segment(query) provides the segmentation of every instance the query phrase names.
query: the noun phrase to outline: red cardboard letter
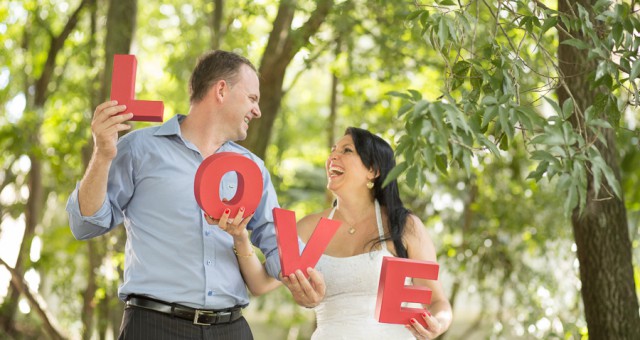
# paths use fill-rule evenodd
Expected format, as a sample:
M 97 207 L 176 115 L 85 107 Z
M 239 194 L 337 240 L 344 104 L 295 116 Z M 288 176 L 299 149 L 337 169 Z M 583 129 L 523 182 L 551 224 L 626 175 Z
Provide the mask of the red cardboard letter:
M 384 257 L 383 259 L 378 291 L 375 316 L 381 323 L 404 324 L 409 324 L 410 319 L 414 318 L 420 322 L 423 326 L 427 326 L 421 315 L 426 309 L 403 307 L 400 305 L 404 302 L 410 302 L 428 304 L 431 302 L 431 290 L 425 287 L 419 286 L 405 286 L 405 278 L 408 277 L 432 280 L 437 280 L 439 265 L 432 261 L 421 261 L 409 259 L 392 257 Z
M 230 208 L 231 212 L 230 216 L 236 216 L 240 207 L 245 207 L 245 212 L 244 217 L 254 213 L 260 202 L 263 186 L 262 175 L 257 165 L 250 159 L 239 154 L 230 152 L 221 152 L 212 155 L 206 158 L 199 167 L 196 173 L 194 185 L 194 190 L 196 199 L 199 205 L 207 214 L 215 219 L 219 219 L 226 208 Z M 237 174 L 238 182 L 236 193 L 230 201 L 226 202 L 221 201 L 219 193 L 220 185 L 223 175 L 234 170 Z
M 288 276 L 300 268 L 307 278 L 306 268 L 315 266 L 326 247 L 342 222 L 321 218 L 310 238 L 301 256 L 300 254 L 296 224 L 295 212 L 284 209 L 274 208 L 273 213 L 275 224 L 275 228 L 282 273 L 283 276 Z
M 134 55 L 126 55 L 114 54 L 113 71 L 111 89 L 111 100 L 117 100 L 119 104 L 123 104 L 127 106 L 127 110 L 121 114 L 132 112 L 135 114 L 130 120 L 137 121 L 162 122 L 164 106 L 162 101 L 149 101 L 135 100 L 135 85 L 137 62 Z

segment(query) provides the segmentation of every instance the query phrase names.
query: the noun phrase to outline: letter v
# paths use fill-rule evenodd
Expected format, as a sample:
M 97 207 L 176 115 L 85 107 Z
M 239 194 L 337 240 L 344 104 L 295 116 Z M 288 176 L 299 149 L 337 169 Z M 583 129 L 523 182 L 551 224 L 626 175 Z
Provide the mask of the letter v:
M 300 268 L 307 278 L 306 268 L 315 266 L 323 252 L 341 224 L 341 222 L 325 218 L 321 218 L 305 247 L 303 253 L 300 255 L 297 231 L 296 225 L 295 212 L 289 210 L 278 208 L 274 208 L 273 213 L 282 273 L 283 276 L 288 276 Z

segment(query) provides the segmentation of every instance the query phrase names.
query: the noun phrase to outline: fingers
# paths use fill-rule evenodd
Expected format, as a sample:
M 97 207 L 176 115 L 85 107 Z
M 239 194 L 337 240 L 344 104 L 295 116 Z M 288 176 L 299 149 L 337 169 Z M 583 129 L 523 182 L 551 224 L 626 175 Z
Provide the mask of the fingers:
M 244 216 L 245 208 L 241 207 L 235 217 L 230 217 L 231 211 L 229 208 L 225 209 L 219 220 L 214 219 L 213 217 L 206 214 L 206 211 L 204 214 L 205 220 L 211 225 L 218 225 L 219 228 L 225 231 L 233 236 L 244 236 L 245 233 L 247 233 L 246 229 L 249 222 L 253 218 L 254 214 L 252 214 L 246 217 Z
M 441 325 L 438 320 L 429 313 L 431 312 L 425 311 L 421 316 L 424 321 L 427 325 L 425 328 L 417 319 L 413 318 L 410 319 L 410 323 L 404 326 L 418 339 L 432 339 L 436 337 L 440 334 Z
M 315 293 L 319 300 L 317 302 L 319 303 L 324 297 L 326 291 L 326 287 L 323 276 L 321 273 L 313 268 L 310 267 L 306 269 L 309 276 L 310 281 L 313 285 Z
M 98 105 L 95 111 L 91 124 L 92 133 L 94 138 L 96 155 L 104 159 L 112 159 L 116 156 L 117 150 L 116 145 L 118 136 L 118 132 L 130 129 L 132 127 L 124 122 L 134 117 L 132 113 L 120 114 L 126 110 L 126 105 L 117 105 L 117 101 L 110 101 Z
M 219 224 L 219 220 L 214 219 L 213 217 L 209 215 L 206 212 L 204 213 L 203 214 L 208 224 L 213 225 L 217 225 Z
M 114 125 L 122 123 L 128 120 L 133 117 L 133 113 L 119 114 L 126 111 L 126 105 L 117 105 L 117 101 L 110 101 L 101 104 L 97 107 L 94 113 L 93 122 L 97 125 L 108 123 L 107 125 Z
M 300 305 L 307 307 L 314 307 L 324 298 L 325 292 L 325 287 L 324 280 L 321 274 L 312 268 L 307 268 L 307 272 L 309 273 L 309 280 L 306 278 L 301 270 L 297 270 L 287 277 L 283 277 L 282 280 L 286 287 L 290 290 L 295 301 Z

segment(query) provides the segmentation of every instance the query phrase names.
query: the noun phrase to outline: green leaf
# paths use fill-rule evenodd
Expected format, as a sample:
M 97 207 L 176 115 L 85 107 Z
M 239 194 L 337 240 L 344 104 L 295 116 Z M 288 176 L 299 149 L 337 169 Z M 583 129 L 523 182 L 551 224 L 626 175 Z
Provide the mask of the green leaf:
M 413 100 L 417 101 L 422 99 L 422 95 L 419 91 L 412 89 L 408 89 L 408 91 L 411 95 L 413 99 Z
M 610 129 L 613 128 L 609 122 L 605 120 L 599 119 L 594 119 L 590 121 L 589 121 L 587 125 L 589 126 L 593 126 Z
M 424 100 L 420 100 L 412 107 L 414 108 L 413 112 L 412 119 L 418 119 L 424 115 L 429 110 L 427 110 L 429 103 L 428 101 Z
M 598 0 L 594 6 L 594 10 L 595 8 L 596 12 L 600 12 L 604 9 L 609 8 L 611 1 L 609 0 Z
M 438 36 L 439 40 L 440 48 L 444 48 L 444 47 L 446 43 L 449 38 L 449 30 L 448 25 L 446 21 L 448 20 L 446 16 L 441 16 L 439 20 L 438 31 Z
M 569 45 L 581 50 L 590 48 L 589 47 L 589 45 L 585 42 L 583 40 L 577 39 L 569 39 L 561 42 L 561 44 Z
M 457 4 L 452 0 L 442 0 L 438 2 L 440 4 L 438 5 L 447 6 L 454 6 Z
M 565 119 L 567 119 L 573 114 L 574 110 L 574 106 L 573 99 L 571 98 L 567 98 L 563 104 L 562 111 L 564 120 Z
M 500 123 L 502 130 L 507 134 L 509 141 L 513 139 L 514 135 L 513 127 L 511 126 L 509 118 L 509 110 L 508 110 L 502 106 L 500 106 L 498 110 Z
M 413 98 L 408 94 L 395 91 L 390 91 L 385 94 L 388 95 L 405 99 L 410 100 Z
M 553 17 L 548 17 L 548 18 L 544 20 L 544 23 L 541 29 L 541 35 L 543 34 L 552 27 L 556 26 L 556 25 L 558 22 L 558 17 L 556 16 L 551 16 Z
M 383 188 L 387 186 L 392 181 L 397 179 L 397 177 L 406 170 L 408 166 L 408 162 L 403 162 L 399 164 L 398 164 L 392 169 L 384 180 L 383 184 Z
M 555 101 L 547 97 L 548 96 L 543 96 L 544 99 L 553 107 L 554 111 L 558 113 L 558 115 L 560 115 L 562 114 L 562 110 L 560 108 L 559 104 Z
M 484 97 L 483 98 L 481 102 L 482 104 L 483 105 L 487 106 L 492 105 L 497 105 L 497 103 L 498 103 L 496 98 L 492 96 L 486 96 Z
M 527 177 L 527 179 L 533 179 L 537 182 L 539 181 L 547 170 L 549 166 L 549 162 L 545 161 L 541 161 L 538 165 L 535 171 L 530 172 Z
M 612 28 L 612 33 L 613 39 L 619 47 L 620 43 L 621 44 L 623 36 L 623 28 L 622 24 L 618 23 L 616 23 Z
M 617 197 L 620 198 L 622 197 L 621 193 L 622 193 L 619 182 L 615 176 L 613 172 L 613 171 L 609 165 L 604 162 L 603 161 L 603 166 L 602 170 L 609 185 L 612 189 Z
M 398 115 L 399 119 L 401 117 L 408 112 L 411 111 L 412 108 L 414 108 L 414 104 L 412 103 L 405 103 L 398 111 Z
M 436 158 L 436 165 L 438 169 L 441 173 L 446 174 L 447 172 L 447 157 L 444 155 L 438 155 Z
M 577 206 L 578 202 L 578 188 L 575 182 L 571 182 L 571 184 L 569 187 L 568 191 L 568 195 L 565 201 L 564 207 L 564 211 L 566 215 L 566 216 L 570 216 L 573 209 Z
M 424 10 L 417 10 L 412 12 L 407 16 L 406 20 L 410 21 L 415 19 L 420 15 L 425 12 L 428 12 Z
M 604 160 L 599 156 L 590 159 L 591 163 L 592 164 L 591 169 L 593 176 L 593 184 L 595 191 L 595 197 L 598 198 L 602 183 L 602 168 L 604 165 Z
M 409 167 L 407 172 L 406 175 L 407 185 L 411 188 L 415 188 L 417 182 L 418 174 L 418 170 L 419 170 L 417 166 L 413 166 Z
M 634 63 L 629 75 L 629 81 L 632 81 L 637 78 L 640 73 L 640 58 L 634 62 Z
M 485 127 L 497 116 L 498 112 L 498 107 L 496 106 L 490 106 L 485 111 L 483 116 L 482 123 L 481 127 L 484 128 Z
M 536 150 L 531 153 L 531 159 L 543 161 L 545 161 L 549 163 L 557 163 L 559 162 L 557 158 L 555 157 L 550 153 L 544 150 Z

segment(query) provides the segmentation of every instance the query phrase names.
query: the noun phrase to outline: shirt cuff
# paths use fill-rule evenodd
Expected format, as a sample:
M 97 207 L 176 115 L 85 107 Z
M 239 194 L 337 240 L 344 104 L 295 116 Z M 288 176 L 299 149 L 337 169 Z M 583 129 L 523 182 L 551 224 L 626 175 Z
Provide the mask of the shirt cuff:
M 88 216 L 83 216 L 80 210 L 78 197 L 79 187 L 79 182 L 78 182 L 75 189 L 72 193 L 67 203 L 66 209 L 68 213 L 72 214 L 81 222 L 85 222 L 89 223 L 106 228 L 110 228 L 110 205 L 107 198 L 103 201 L 102 205 L 98 211 L 92 215 Z

